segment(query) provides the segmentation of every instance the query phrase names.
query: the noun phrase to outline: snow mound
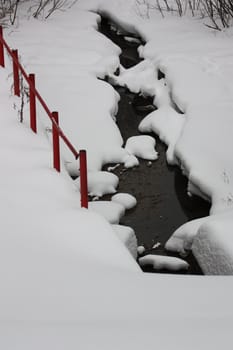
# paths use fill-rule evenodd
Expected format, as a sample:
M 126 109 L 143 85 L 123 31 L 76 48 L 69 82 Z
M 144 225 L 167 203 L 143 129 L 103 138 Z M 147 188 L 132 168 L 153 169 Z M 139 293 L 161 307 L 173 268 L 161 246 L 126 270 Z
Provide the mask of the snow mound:
M 233 250 L 232 227 L 233 224 L 232 211 L 226 214 L 213 216 L 200 227 L 197 234 L 194 239 L 192 249 L 195 256 L 198 261 L 200 266 L 205 274 L 210 275 L 233 275 Z
M 129 138 L 126 143 L 125 148 L 128 152 L 134 155 L 143 159 L 151 160 L 155 160 L 158 158 L 158 154 L 155 149 L 155 140 L 153 137 L 146 135 L 141 135 L 137 136 L 134 136 Z
M 118 185 L 119 181 L 118 177 L 114 174 L 109 172 L 103 171 L 91 171 L 93 172 L 88 172 L 88 193 L 92 196 L 102 197 L 105 194 L 111 194 L 116 192 L 116 189 Z M 74 182 L 76 182 L 79 188 L 80 188 L 80 180 L 79 178 Z
M 113 202 L 109 201 L 98 201 L 94 202 L 89 202 L 89 209 L 99 214 L 105 218 L 110 224 L 118 224 L 121 218 L 124 214 L 125 210 L 124 206 L 118 203 Z
M 119 193 L 113 196 L 112 196 L 111 200 L 114 202 L 119 203 L 124 206 L 125 209 L 128 210 L 136 206 L 137 202 L 136 198 L 133 196 L 127 193 Z
M 191 250 L 193 241 L 195 236 L 196 236 L 201 225 L 208 219 L 207 218 L 203 218 L 194 220 L 191 221 L 186 223 L 178 228 L 169 239 L 166 243 L 164 248 L 170 251 L 176 252 L 182 255 L 186 255 L 187 251 Z
M 175 146 L 180 135 L 184 125 L 185 119 L 184 115 L 178 113 L 168 105 L 162 107 L 158 110 L 154 111 L 142 120 L 139 126 L 139 132 L 153 132 L 159 135 L 160 139 L 168 145 L 167 156 L 167 160 L 169 164 L 176 164 L 176 158 L 174 154 Z
M 137 158 L 133 155 L 129 155 L 129 154 L 124 158 L 123 163 L 124 161 L 124 167 L 127 168 L 131 168 L 137 166 L 139 166 L 139 162 Z
M 121 241 L 123 242 L 130 252 L 135 259 L 137 258 L 137 239 L 134 231 L 131 227 L 120 225 L 112 225 L 113 229 Z
M 146 250 L 144 246 L 140 245 L 142 246 L 138 246 L 137 249 L 137 251 L 138 255 L 142 255 L 145 251 Z
M 139 264 L 142 266 L 152 265 L 155 270 L 167 269 L 172 271 L 176 271 L 186 269 L 188 269 L 189 265 L 187 262 L 179 258 L 166 256 L 152 255 L 147 255 L 139 259 Z
M 110 81 L 112 85 L 126 86 L 131 91 L 135 93 L 141 92 L 147 95 L 153 96 L 155 93 L 155 82 L 157 79 L 156 70 L 155 66 L 151 60 L 144 60 L 133 67 L 126 69 L 121 66 L 120 72 L 120 76 L 110 75 Z

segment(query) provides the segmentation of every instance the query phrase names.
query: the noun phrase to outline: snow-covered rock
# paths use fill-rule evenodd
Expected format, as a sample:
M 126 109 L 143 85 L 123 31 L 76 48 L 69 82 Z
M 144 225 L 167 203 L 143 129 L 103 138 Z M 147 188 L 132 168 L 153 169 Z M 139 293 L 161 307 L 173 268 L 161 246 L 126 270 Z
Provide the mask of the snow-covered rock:
M 185 116 L 176 112 L 175 110 L 169 106 L 164 106 L 159 109 L 152 112 L 146 117 L 142 121 L 139 126 L 139 130 L 142 132 L 153 132 L 159 135 L 160 139 L 168 145 L 167 156 L 167 160 L 169 164 L 176 164 L 176 158 L 174 153 L 175 151 L 175 145 L 178 140 L 184 125 L 185 121 Z
M 233 275 L 233 242 L 232 229 L 233 221 L 232 210 L 227 214 L 217 215 L 212 217 L 207 221 L 201 225 L 193 241 L 192 249 L 193 253 L 198 261 L 204 273 L 208 275 Z
M 142 255 L 146 250 L 144 246 L 141 245 L 137 247 L 137 251 L 138 255 Z
M 150 254 L 139 258 L 139 264 L 142 266 L 152 265 L 155 270 L 160 270 L 165 269 L 173 271 L 183 270 L 184 269 L 188 269 L 189 265 L 187 262 L 179 258 L 167 256 L 154 255 Z
M 124 158 L 123 160 L 124 164 L 124 167 L 127 168 L 132 168 L 139 165 L 139 161 L 138 160 L 135 156 L 131 154 L 127 154 Z
M 130 194 L 126 193 L 118 193 L 113 196 L 112 196 L 111 200 L 114 202 L 119 203 L 124 206 L 125 209 L 127 210 L 132 209 L 135 205 L 136 207 L 137 202 L 136 198 Z
M 118 185 L 119 181 L 118 177 L 114 174 L 110 172 L 102 171 L 91 171 L 93 172 L 88 172 L 88 191 L 89 195 L 94 196 L 100 197 L 106 194 L 111 194 L 116 192 L 116 189 Z M 80 178 L 78 178 L 75 182 L 78 186 L 78 189 L 80 186 Z
M 155 160 L 158 158 L 158 154 L 155 149 L 155 140 L 153 137 L 146 135 L 137 135 L 139 136 L 134 136 L 129 138 L 126 143 L 125 148 L 128 152 L 134 155 L 143 159 L 151 160 Z
M 192 248 L 193 241 L 198 232 L 199 229 L 201 225 L 205 222 L 206 222 L 206 218 L 200 218 L 202 219 L 198 219 L 190 221 L 184 224 L 177 229 L 165 244 L 165 248 L 170 251 L 177 252 L 182 255 L 186 255 Z

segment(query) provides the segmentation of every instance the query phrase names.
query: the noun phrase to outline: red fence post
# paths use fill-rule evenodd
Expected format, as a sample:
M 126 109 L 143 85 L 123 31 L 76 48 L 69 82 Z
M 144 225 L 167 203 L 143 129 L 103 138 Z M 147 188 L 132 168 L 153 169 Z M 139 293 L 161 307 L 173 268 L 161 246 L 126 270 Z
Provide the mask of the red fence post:
M 2 41 L 0 40 L 0 65 L 3 67 L 5 67 L 4 52 L 4 47 Z M 0 27 L 0 39 L 4 39 L 3 38 L 3 30 L 1 25 Z
M 80 160 L 80 183 L 81 201 L 81 207 L 88 208 L 88 194 L 87 175 L 87 168 L 86 151 L 84 150 L 80 150 L 79 154 Z
M 14 87 L 14 94 L 19 97 L 20 97 L 20 84 L 19 75 L 19 71 L 17 63 L 16 63 L 13 58 L 13 71 Z M 18 50 L 12 50 L 12 54 L 13 56 L 17 61 L 18 63 Z
M 60 171 L 60 151 L 59 136 L 59 132 L 57 128 L 57 125 L 59 125 L 59 121 L 58 112 L 52 112 L 52 118 L 53 116 L 52 122 L 52 126 L 53 144 L 53 166 L 59 173 Z M 54 122 L 55 120 L 56 124 Z
M 36 97 L 34 92 L 33 89 L 35 89 L 35 75 L 33 74 L 29 74 L 29 78 L 30 82 L 29 87 L 30 105 L 30 126 L 33 131 L 33 132 L 37 133 L 37 129 L 36 112 Z

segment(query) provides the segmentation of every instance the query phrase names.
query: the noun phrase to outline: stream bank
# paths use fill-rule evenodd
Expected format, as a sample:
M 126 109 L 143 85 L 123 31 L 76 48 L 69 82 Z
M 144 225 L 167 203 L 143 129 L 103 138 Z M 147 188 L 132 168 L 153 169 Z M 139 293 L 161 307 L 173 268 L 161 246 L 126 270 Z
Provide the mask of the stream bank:
M 209 215 L 210 204 L 196 196 L 189 197 L 187 194 L 187 179 L 178 167 L 168 165 L 166 159 L 166 145 L 160 141 L 157 135 L 151 134 L 156 140 L 156 149 L 160 155 L 156 161 L 151 162 L 140 159 L 140 166 L 130 169 L 124 169 L 123 164 L 112 171 L 120 178 L 118 192 L 126 192 L 131 194 L 136 197 L 138 203 L 136 207 L 126 212 L 125 216 L 121 219 L 121 224 L 131 226 L 135 231 L 138 241 L 138 245 L 143 245 L 146 249 L 146 254 L 167 255 L 175 256 L 175 254 L 171 254 L 164 249 L 164 245 L 171 235 L 176 229 L 187 221 Z M 145 98 L 137 94 L 131 92 L 126 88 L 118 86 L 113 86 L 120 95 L 119 108 L 116 117 L 116 122 L 121 132 L 124 142 L 131 136 L 139 135 L 138 126 L 142 119 L 157 107 L 153 105 L 153 98 L 149 97 Z M 99 30 L 106 36 L 121 48 L 120 62 L 125 68 L 129 68 L 137 64 L 142 60 L 139 56 L 137 50 L 138 46 L 142 44 L 138 38 L 135 40 L 126 40 L 124 34 L 119 34 L 109 22 L 103 17 Z M 201 270 L 191 253 L 185 260 L 189 261 L 190 267 L 186 273 L 191 274 L 202 274 Z M 144 271 L 154 271 L 152 268 L 144 267 Z M 112 164 L 108 164 L 103 168 L 106 170 Z M 157 248 L 152 248 L 155 244 Z M 105 199 L 110 198 L 106 195 Z

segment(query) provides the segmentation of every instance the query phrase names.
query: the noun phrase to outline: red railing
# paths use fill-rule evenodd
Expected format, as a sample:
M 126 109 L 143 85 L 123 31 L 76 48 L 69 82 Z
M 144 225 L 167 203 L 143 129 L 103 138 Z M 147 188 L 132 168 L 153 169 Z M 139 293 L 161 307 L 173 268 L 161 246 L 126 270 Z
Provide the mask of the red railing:
M 3 30 L 0 25 L 0 66 L 5 67 L 4 47 L 12 58 L 13 66 L 14 94 L 20 98 L 20 82 L 19 71 L 27 82 L 29 86 L 30 119 L 30 126 L 33 132 L 37 133 L 36 108 L 36 98 L 38 100 L 50 119 L 52 123 L 53 147 L 53 167 L 60 173 L 60 151 L 59 136 L 61 138 L 70 150 L 76 159 L 80 158 L 79 159 L 80 167 L 80 181 L 81 203 L 81 207 L 88 208 L 87 172 L 86 150 L 80 150 L 78 153 L 75 148 L 71 143 L 62 130 L 59 125 L 59 119 L 58 112 L 51 112 L 48 107 L 44 100 L 39 93 L 35 86 L 35 74 L 30 74 L 28 75 L 20 63 L 18 57 L 18 50 L 12 50 L 4 39 L 3 36 Z

